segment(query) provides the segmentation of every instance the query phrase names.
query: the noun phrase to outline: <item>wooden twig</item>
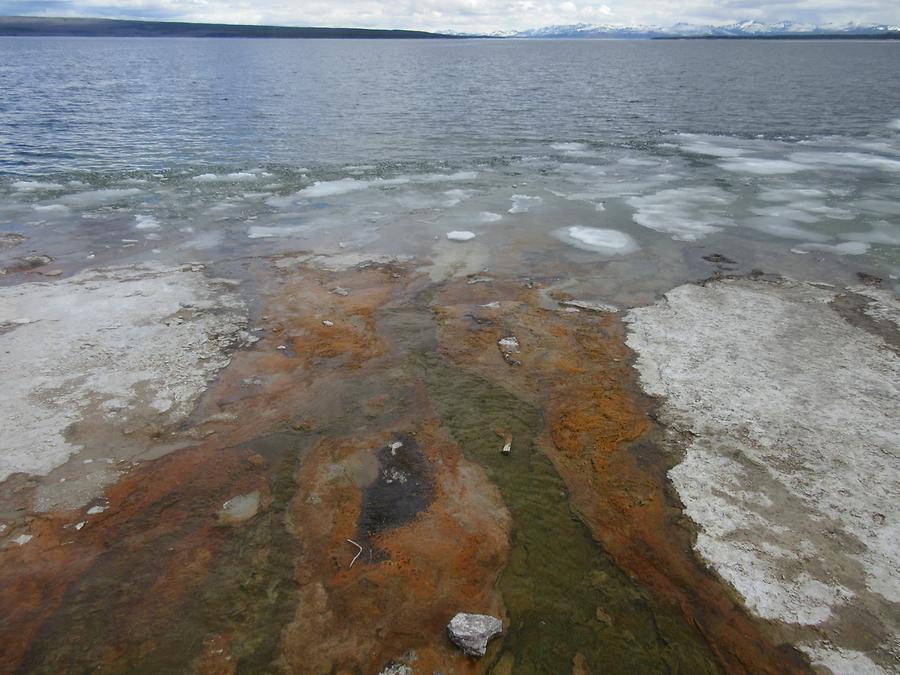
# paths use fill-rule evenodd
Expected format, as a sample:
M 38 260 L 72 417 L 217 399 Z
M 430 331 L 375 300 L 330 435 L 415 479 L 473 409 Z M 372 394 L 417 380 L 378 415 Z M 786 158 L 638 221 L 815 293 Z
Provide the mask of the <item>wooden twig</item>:
M 349 567 L 352 568 L 352 566 L 363 552 L 363 547 L 355 541 L 348 539 L 345 541 L 354 545 L 359 549 L 356 555 L 351 562 Z
M 508 455 L 511 451 L 512 437 L 509 433 L 501 429 L 496 429 L 495 433 L 504 440 L 504 445 L 501 451 L 503 455 Z

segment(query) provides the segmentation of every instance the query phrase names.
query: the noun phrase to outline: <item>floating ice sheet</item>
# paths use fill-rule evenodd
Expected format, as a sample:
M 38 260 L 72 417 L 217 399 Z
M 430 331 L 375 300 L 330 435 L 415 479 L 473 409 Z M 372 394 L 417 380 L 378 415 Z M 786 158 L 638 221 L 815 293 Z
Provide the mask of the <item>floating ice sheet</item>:
M 798 162 L 780 159 L 767 159 L 747 157 L 745 158 L 735 158 L 729 161 L 719 163 L 720 167 L 728 171 L 761 175 L 778 175 L 793 174 L 802 171 L 808 170 L 813 167 Z
M 468 231 L 451 231 L 446 233 L 446 237 L 448 240 L 462 242 L 470 240 L 476 237 L 475 233 Z
M 138 214 L 135 218 L 136 221 L 135 228 L 141 230 L 152 230 L 160 228 L 160 224 L 156 218 L 151 215 L 143 214 Z
M 628 234 L 618 230 L 580 226 L 576 225 L 556 230 L 553 234 L 562 241 L 584 250 L 594 251 L 608 255 L 625 255 L 636 251 L 639 247 L 636 241 Z
M 111 188 L 80 192 L 65 196 L 60 200 L 65 204 L 72 207 L 85 208 L 110 204 L 120 201 L 142 194 L 142 190 L 135 188 Z
M 28 192 L 48 190 L 57 190 L 64 189 L 63 185 L 57 183 L 51 182 L 33 181 L 21 180 L 19 181 L 14 181 L 10 186 L 15 190 L 21 192 Z
M 733 221 L 725 213 L 725 208 L 734 201 L 734 196 L 719 188 L 713 187 L 682 187 L 663 190 L 650 195 L 631 197 L 626 202 L 637 211 L 633 216 L 634 222 L 644 227 L 671 235 L 674 240 L 695 241 L 708 234 L 720 231 L 723 226 L 733 226 Z
M 515 194 L 511 197 L 512 205 L 508 212 L 511 214 L 516 214 L 528 212 L 533 207 L 541 205 L 543 203 L 543 199 L 539 196 L 535 196 Z
M 310 228 L 306 225 L 286 226 L 274 226 L 256 225 L 250 227 L 246 236 L 251 239 L 274 238 L 290 237 L 295 236 L 309 232 Z
M 791 249 L 791 252 L 803 254 L 816 251 L 832 253 L 836 255 L 861 255 L 867 253 L 870 248 L 870 244 L 863 242 L 847 242 L 839 244 L 811 243 L 804 243 Z
M 746 219 L 741 223 L 755 230 L 777 237 L 807 242 L 828 242 L 832 237 L 798 225 L 792 219 L 772 216 L 760 216 Z
M 854 168 L 871 169 L 895 172 L 900 172 L 900 160 L 869 154 L 854 152 L 797 152 L 790 155 L 792 161 L 817 168 Z

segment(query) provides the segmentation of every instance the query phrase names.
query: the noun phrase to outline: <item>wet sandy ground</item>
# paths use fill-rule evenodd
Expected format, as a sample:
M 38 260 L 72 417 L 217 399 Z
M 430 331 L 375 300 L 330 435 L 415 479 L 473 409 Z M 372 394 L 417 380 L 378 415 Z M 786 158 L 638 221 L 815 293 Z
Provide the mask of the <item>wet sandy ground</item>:
M 407 664 L 415 673 L 672 672 L 786 673 L 811 670 L 781 626 L 752 617 L 732 588 L 706 569 L 693 552 L 694 531 L 665 475 L 680 459 L 656 419 L 657 402 L 640 393 L 620 314 L 567 308 L 557 280 L 473 275 L 437 283 L 410 263 L 367 263 L 328 271 L 299 259 L 276 257 L 223 263 L 209 274 L 240 278 L 258 343 L 236 350 L 185 422 L 135 431 L 173 452 L 120 463 L 118 477 L 77 508 L 38 511 L 34 501 L 46 480 L 17 473 L 0 486 L 0 519 L 5 524 L 0 555 L 0 668 L 3 672 L 208 673 L 378 673 L 391 664 Z M 458 610 L 502 616 L 505 631 L 480 661 L 465 657 L 447 641 L 445 625 Z M 97 428 L 95 439 L 116 458 L 115 438 Z M 519 349 L 503 351 L 497 341 L 515 335 Z M 79 443 L 92 447 L 91 428 L 79 428 Z M 243 495 L 242 509 L 228 510 L 226 503 Z

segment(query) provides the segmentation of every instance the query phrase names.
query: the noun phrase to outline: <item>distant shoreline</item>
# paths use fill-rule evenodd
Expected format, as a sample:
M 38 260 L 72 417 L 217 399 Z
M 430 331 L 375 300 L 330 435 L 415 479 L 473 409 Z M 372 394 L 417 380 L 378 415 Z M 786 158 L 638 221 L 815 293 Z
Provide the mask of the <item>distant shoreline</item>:
M 747 41 L 776 40 L 802 40 L 806 41 L 827 40 L 900 40 L 900 30 L 877 34 L 789 34 L 730 36 L 709 35 L 705 36 L 661 36 L 650 38 L 654 40 L 706 40 Z
M 167 37 L 291 39 L 462 39 L 468 37 L 420 31 L 392 29 L 335 28 L 193 23 L 85 18 L 61 18 L 6 16 L 0 18 L 0 37 L 144 37 L 148 38 Z
M 651 40 L 738 40 L 742 41 L 781 40 L 825 41 L 844 40 L 900 40 L 900 31 L 887 31 L 871 33 L 767 33 L 751 35 L 679 35 L 656 32 L 621 34 L 494 35 L 452 34 L 400 29 L 376 29 L 337 27 L 304 27 L 178 22 L 91 18 L 0 16 L 0 37 L 101 37 L 186 38 L 318 39 L 415 39 L 438 40 L 483 39 L 555 41 L 568 40 L 638 41 Z

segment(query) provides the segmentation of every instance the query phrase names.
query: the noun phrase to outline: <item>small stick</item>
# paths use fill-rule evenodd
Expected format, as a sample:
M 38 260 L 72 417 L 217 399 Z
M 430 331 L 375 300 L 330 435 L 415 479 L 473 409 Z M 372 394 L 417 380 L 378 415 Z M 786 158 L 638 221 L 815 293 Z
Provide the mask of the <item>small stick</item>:
M 505 431 L 500 429 L 496 429 L 495 433 L 504 440 L 504 445 L 501 451 L 504 455 L 509 455 L 511 451 L 512 435 Z
M 351 562 L 349 567 L 352 568 L 352 566 L 363 552 L 363 547 L 356 542 L 350 539 L 346 539 L 347 542 L 353 544 L 359 549 L 358 552 Z

